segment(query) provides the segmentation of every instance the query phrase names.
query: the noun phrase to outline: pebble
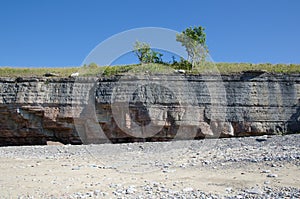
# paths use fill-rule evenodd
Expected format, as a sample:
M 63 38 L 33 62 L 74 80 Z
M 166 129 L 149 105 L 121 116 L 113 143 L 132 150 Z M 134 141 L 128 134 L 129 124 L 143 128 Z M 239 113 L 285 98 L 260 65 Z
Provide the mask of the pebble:
M 193 191 L 193 188 L 189 187 L 184 188 L 182 191 L 185 192 L 189 192 Z
M 272 178 L 277 178 L 279 176 L 276 174 L 271 174 L 273 173 L 269 174 L 266 176 Z
M 194 190 L 193 188 L 189 187 L 184 188 L 182 191 L 176 191 L 163 186 L 163 188 L 159 187 L 159 189 L 152 187 L 154 186 L 146 185 L 139 190 L 138 190 L 133 186 L 129 186 L 124 192 L 124 187 L 121 189 L 117 189 L 111 193 L 115 196 L 109 196 L 109 193 L 103 192 L 99 190 L 89 191 L 84 193 L 78 192 L 71 194 L 66 198 L 115 198 L 113 197 L 121 198 L 186 198 L 184 199 L 194 198 L 207 199 L 205 198 L 216 199 L 223 198 L 228 199 L 232 199 L 255 198 L 300 198 L 300 190 L 296 188 L 290 187 L 285 187 L 277 188 L 265 186 L 263 190 L 259 187 L 254 187 L 240 191 L 235 195 L 231 188 L 231 187 L 226 188 L 227 195 L 223 195 L 208 193 L 204 192 L 200 190 Z M 50 196 L 45 193 L 40 193 L 40 198 L 55 198 L 57 197 Z M 28 195 L 19 197 L 20 198 L 36 198 L 34 197 L 30 197 Z
M 268 136 L 266 135 L 264 136 L 258 137 L 257 136 L 256 141 L 261 142 L 267 141 Z
M 137 190 L 133 187 L 135 186 L 131 186 L 126 189 L 126 194 L 132 194 L 136 192 Z
M 207 165 L 211 163 L 211 161 L 207 160 L 206 161 L 205 159 L 204 164 L 208 164 Z
M 259 188 L 255 187 L 256 188 L 249 189 L 244 192 L 246 192 L 250 194 L 256 194 L 261 195 L 263 193 Z
M 236 138 L 222 139 L 218 140 L 218 145 L 214 144 L 215 140 L 211 139 L 192 141 L 183 141 L 164 143 L 133 143 L 116 145 L 70 146 L 58 146 L 60 150 L 56 150 L 56 147 L 6 147 L 0 148 L 0 156 L 6 158 L 21 158 L 52 159 L 56 161 L 59 158 L 63 160 L 68 160 L 61 164 L 61 169 L 79 170 L 84 168 L 93 172 L 106 172 L 101 169 L 120 169 L 123 165 L 130 174 L 129 178 L 124 177 L 123 180 L 130 179 L 139 184 L 135 186 L 131 185 L 117 184 L 111 176 L 107 176 L 106 180 L 113 182 L 106 187 L 107 192 L 100 190 L 103 186 L 104 182 L 98 188 L 95 183 L 88 186 L 85 191 L 72 193 L 62 196 L 50 196 L 45 193 L 37 191 L 34 198 L 186 198 L 209 198 L 213 199 L 222 198 L 230 199 L 241 198 L 300 198 L 300 189 L 286 185 L 280 184 L 282 187 L 273 186 L 272 179 L 279 177 L 276 170 L 287 163 L 300 167 L 300 152 L 299 147 L 300 135 L 288 135 L 286 136 L 273 136 L 262 141 L 258 141 L 259 137 Z M 253 187 L 243 187 L 240 191 L 229 187 L 225 188 L 226 194 L 213 194 L 200 190 L 194 189 L 183 181 L 171 182 L 166 183 L 147 180 L 138 181 L 130 172 L 137 168 L 132 165 L 147 166 L 140 163 L 145 163 L 159 171 L 171 172 L 170 168 L 174 169 L 187 171 L 195 166 L 199 167 L 216 168 L 212 171 L 217 172 L 218 167 L 222 168 L 239 168 L 243 174 L 248 174 L 248 170 L 243 170 L 245 165 L 249 166 L 257 164 L 261 164 L 270 167 L 276 167 L 269 170 L 264 170 L 260 169 L 255 172 L 265 173 L 267 178 L 261 186 Z M 69 163 L 79 157 L 88 157 L 92 152 L 85 149 L 91 150 L 96 147 L 97 153 L 94 157 L 101 157 L 101 164 L 97 165 L 95 161 L 87 162 L 82 165 Z M 173 150 L 165 151 L 164 145 L 174 145 Z M 187 146 L 184 150 L 180 150 L 180 146 L 186 144 L 188 146 L 189 151 L 185 153 Z M 20 198 L 33 198 L 29 195 L 23 196 L 20 193 Z M 47 174 L 52 175 L 54 170 L 47 169 Z M 17 166 L 27 169 L 26 164 Z M 35 169 L 30 162 L 29 169 Z M 60 183 L 55 180 L 48 183 Z M 144 158 L 148 158 L 147 153 L 150 155 L 149 161 Z M 129 152 L 131 156 L 128 158 L 127 153 Z M 66 187 L 57 184 L 57 187 Z M 284 141 L 283 137 L 289 137 Z M 170 179 L 173 174 L 168 175 Z M 165 177 L 167 174 L 160 174 Z M 34 176 L 34 180 L 39 178 Z M 136 151 L 140 153 L 132 153 Z
M 272 171 L 268 170 L 265 170 L 261 171 L 261 173 L 270 173 Z
M 232 187 L 229 187 L 225 189 L 227 191 L 225 192 L 231 193 L 232 191 Z

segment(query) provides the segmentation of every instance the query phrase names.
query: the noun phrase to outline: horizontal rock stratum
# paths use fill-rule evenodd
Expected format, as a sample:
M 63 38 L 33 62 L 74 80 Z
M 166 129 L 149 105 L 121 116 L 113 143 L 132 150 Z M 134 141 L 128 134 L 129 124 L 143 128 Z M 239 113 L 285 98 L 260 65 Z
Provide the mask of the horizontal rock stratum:
M 181 139 L 194 139 L 216 137 L 224 137 L 275 134 L 297 133 L 300 129 L 299 117 L 300 113 L 300 74 L 272 74 L 252 71 L 233 75 L 136 75 L 122 75 L 105 78 L 90 78 L 86 77 L 68 78 L 0 78 L 0 146 L 11 145 L 46 144 L 47 141 L 57 141 L 68 144 L 145 141 L 163 141 Z

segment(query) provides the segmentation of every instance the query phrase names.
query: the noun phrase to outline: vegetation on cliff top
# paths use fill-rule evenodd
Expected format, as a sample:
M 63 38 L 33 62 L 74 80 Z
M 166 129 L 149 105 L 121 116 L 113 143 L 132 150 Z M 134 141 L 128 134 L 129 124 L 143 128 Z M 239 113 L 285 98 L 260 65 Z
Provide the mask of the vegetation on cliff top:
M 181 43 L 182 46 L 186 49 L 188 56 L 187 60 L 181 57 L 180 56 L 180 61 L 175 60 L 174 55 L 171 62 L 164 62 L 162 59 L 163 54 L 152 49 L 148 43 L 136 41 L 133 47 L 133 51 L 140 62 L 140 64 L 116 66 L 105 66 L 101 67 L 94 63 L 80 67 L 50 68 L 22 68 L 0 67 L 0 77 L 40 77 L 44 76 L 53 77 L 86 76 L 90 77 L 95 76 L 110 76 L 120 74 L 143 74 L 147 73 L 156 74 L 168 74 L 180 71 L 189 74 L 231 74 L 240 73 L 244 71 L 263 71 L 271 73 L 283 73 L 287 74 L 296 73 L 300 73 L 300 64 L 273 64 L 267 63 L 263 64 L 241 63 L 214 63 L 206 60 L 208 53 L 208 48 L 206 44 L 206 35 L 203 27 L 199 26 L 197 27 L 190 27 L 181 32 L 182 33 L 176 35 L 176 41 Z
M 109 66 L 102 67 L 95 65 L 92 67 L 88 66 L 78 67 L 54 68 L 22 68 L 4 67 L 0 67 L 0 77 L 41 77 L 47 73 L 51 73 L 56 74 L 60 77 L 68 77 L 71 73 L 79 72 L 79 76 L 109 76 L 119 74 L 127 74 L 144 73 L 144 72 L 156 74 L 162 73 L 164 74 L 169 73 L 173 73 L 177 69 L 185 69 L 187 74 L 207 74 L 213 73 L 228 74 L 232 74 L 239 73 L 244 71 L 257 70 L 261 70 L 272 73 L 284 73 L 289 74 L 296 73 L 300 73 L 300 64 L 271 64 L 267 63 L 263 64 L 239 63 L 206 63 L 200 66 L 196 67 L 192 70 L 190 65 L 186 65 L 180 62 L 173 64 L 161 64 L 153 63 L 138 65 Z

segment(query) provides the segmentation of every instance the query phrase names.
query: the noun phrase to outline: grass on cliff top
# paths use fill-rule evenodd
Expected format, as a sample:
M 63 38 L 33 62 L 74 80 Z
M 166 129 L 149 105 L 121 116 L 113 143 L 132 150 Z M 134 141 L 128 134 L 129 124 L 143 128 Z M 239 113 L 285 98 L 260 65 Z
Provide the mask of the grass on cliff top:
M 216 66 L 221 74 L 239 73 L 244 71 L 257 70 L 263 70 L 270 73 L 284 73 L 288 74 L 295 73 L 300 73 L 300 64 L 274 64 L 266 63 L 262 64 L 242 63 L 217 63 Z
M 79 70 L 78 66 L 76 69 L 76 67 L 68 68 L 69 67 L 63 68 L 20 68 L 4 67 L 0 67 L 0 77 L 40 77 L 47 73 L 51 73 L 56 74 L 60 77 L 66 77 L 73 73 L 77 72 Z
M 41 77 L 47 73 L 51 73 L 56 74 L 60 77 L 69 77 L 72 73 L 79 72 L 80 76 L 110 76 L 118 74 L 135 74 L 139 73 L 142 74 L 147 73 L 160 74 L 164 74 L 173 73 L 175 68 L 180 70 L 180 68 L 185 69 L 187 73 L 196 74 L 210 74 L 212 73 L 229 74 L 239 73 L 244 71 L 257 70 L 261 70 L 272 73 L 284 73 L 288 74 L 295 73 L 300 73 L 300 64 L 268 64 L 270 63 L 262 64 L 240 63 L 207 63 L 200 66 L 193 70 L 187 70 L 187 67 L 183 66 L 177 66 L 158 64 L 133 65 L 113 66 L 107 66 L 103 67 L 95 66 L 91 67 L 87 66 L 81 67 L 77 67 L 69 68 L 71 67 L 61 68 L 20 68 L 0 67 L 0 77 Z

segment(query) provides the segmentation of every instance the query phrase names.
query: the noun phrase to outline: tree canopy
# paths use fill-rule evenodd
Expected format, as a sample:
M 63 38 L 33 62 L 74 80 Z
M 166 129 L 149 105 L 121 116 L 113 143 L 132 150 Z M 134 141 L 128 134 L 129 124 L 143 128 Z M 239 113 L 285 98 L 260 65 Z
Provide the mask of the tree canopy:
M 206 44 L 206 35 L 204 31 L 205 30 L 203 27 L 199 26 L 197 27 L 190 27 L 185 30 L 181 33 L 176 35 L 176 41 L 181 42 L 181 45 L 185 47 L 188 54 L 188 61 L 192 62 L 192 67 L 194 67 L 202 62 L 204 62 L 207 56 L 208 52 L 208 48 Z
M 138 58 L 141 64 L 142 63 L 162 63 L 162 58 L 160 58 L 164 55 L 151 49 L 150 45 L 148 43 L 136 41 L 134 45 L 134 50 L 133 50 Z

